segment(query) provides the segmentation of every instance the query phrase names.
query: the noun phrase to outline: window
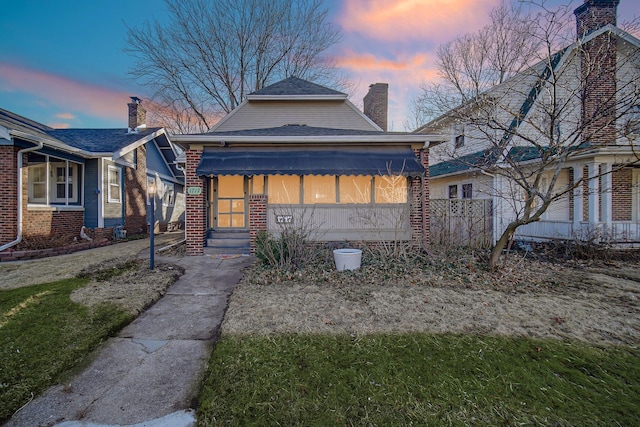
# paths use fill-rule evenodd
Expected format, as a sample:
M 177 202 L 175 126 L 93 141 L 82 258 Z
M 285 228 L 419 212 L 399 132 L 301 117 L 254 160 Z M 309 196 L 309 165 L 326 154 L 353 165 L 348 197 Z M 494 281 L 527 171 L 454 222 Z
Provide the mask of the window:
M 366 204 L 371 203 L 371 188 L 372 176 L 341 176 L 339 179 L 339 202 L 342 204 Z
M 46 203 L 46 190 L 47 186 L 46 181 L 46 172 L 47 168 L 45 163 L 40 165 L 29 166 L 28 170 L 29 178 L 29 203 Z
M 303 200 L 304 204 L 336 204 L 336 177 L 334 176 L 305 175 L 303 178 Z
M 465 199 L 472 199 L 473 194 L 472 193 L 472 184 L 470 183 L 466 184 L 462 184 L 462 198 Z
M 251 179 L 251 194 L 264 194 L 265 186 L 265 176 L 263 175 L 254 175 Z
M 465 139 L 464 134 L 461 134 L 455 137 L 455 146 L 456 150 L 458 148 L 464 147 Z
M 640 135 L 640 105 L 636 105 L 631 107 L 629 112 L 627 114 L 627 118 L 625 126 L 625 133 L 629 136 L 636 136 Z
M 457 199 L 458 197 L 458 186 L 456 185 L 450 185 L 448 188 L 448 198 L 451 199 Z
M 113 166 L 108 166 L 108 202 L 113 203 L 121 203 L 121 189 L 120 168 Z
M 175 193 L 174 184 L 172 183 L 164 183 L 163 185 L 162 202 L 163 206 L 173 206 L 175 201 Z
M 406 203 L 408 194 L 407 179 L 403 176 L 377 176 L 374 178 L 375 188 L 375 203 L 380 204 L 393 204 Z
M 70 161 L 55 158 L 34 153 L 28 154 L 28 202 L 34 204 L 78 205 L 82 202 L 79 194 L 81 186 L 81 165 Z
M 300 204 L 300 176 L 278 175 L 270 175 L 268 178 L 268 204 Z

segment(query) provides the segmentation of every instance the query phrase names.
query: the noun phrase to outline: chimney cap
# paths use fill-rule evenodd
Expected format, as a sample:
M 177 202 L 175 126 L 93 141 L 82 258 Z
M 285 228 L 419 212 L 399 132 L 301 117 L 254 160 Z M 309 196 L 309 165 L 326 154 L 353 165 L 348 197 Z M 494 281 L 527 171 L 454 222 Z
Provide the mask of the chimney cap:
M 131 97 L 132 102 L 136 104 L 140 104 L 141 103 L 141 99 L 140 98 L 135 96 L 131 96 L 130 99 Z

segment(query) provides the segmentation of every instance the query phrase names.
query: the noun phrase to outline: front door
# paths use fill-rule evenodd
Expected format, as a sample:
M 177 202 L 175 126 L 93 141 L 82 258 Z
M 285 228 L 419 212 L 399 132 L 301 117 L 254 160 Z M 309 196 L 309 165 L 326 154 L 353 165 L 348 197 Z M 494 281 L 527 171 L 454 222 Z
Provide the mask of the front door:
M 214 178 L 213 183 L 214 188 L 213 209 L 212 208 L 213 219 L 212 223 L 214 228 L 219 229 L 239 229 L 246 228 L 246 182 L 245 177 L 236 175 L 230 176 L 225 175 Z

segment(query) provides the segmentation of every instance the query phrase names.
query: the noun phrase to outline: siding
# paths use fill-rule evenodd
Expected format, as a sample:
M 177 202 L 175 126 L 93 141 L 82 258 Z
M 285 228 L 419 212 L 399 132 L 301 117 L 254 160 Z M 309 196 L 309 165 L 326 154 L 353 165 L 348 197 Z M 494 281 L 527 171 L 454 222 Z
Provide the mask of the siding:
M 172 177 L 173 173 L 167 165 L 165 160 L 159 151 L 157 147 L 153 142 L 146 143 L 147 173 L 151 175 L 155 175 L 155 173 L 168 177 Z
M 121 200 L 119 203 L 115 202 L 108 202 L 108 166 L 115 166 L 120 168 L 121 180 L 124 173 L 123 167 L 118 166 L 113 162 L 105 159 L 103 163 L 103 178 L 101 194 L 104 205 L 104 209 L 103 214 L 105 227 L 123 224 L 123 217 L 124 187 L 121 182 Z
M 86 161 L 85 166 L 84 204 L 85 209 L 84 218 L 84 225 L 89 228 L 94 228 L 98 227 L 98 205 L 100 201 L 99 194 L 101 194 L 101 186 L 98 180 L 99 159 L 91 159 Z
M 376 130 L 366 119 L 344 101 L 303 101 L 299 102 L 291 101 L 286 102 L 280 101 L 261 101 L 259 102 L 249 102 L 237 111 L 216 129 L 217 132 L 278 127 L 288 124 L 303 124 L 314 127 L 322 127 L 342 129 L 367 130 L 367 131 Z

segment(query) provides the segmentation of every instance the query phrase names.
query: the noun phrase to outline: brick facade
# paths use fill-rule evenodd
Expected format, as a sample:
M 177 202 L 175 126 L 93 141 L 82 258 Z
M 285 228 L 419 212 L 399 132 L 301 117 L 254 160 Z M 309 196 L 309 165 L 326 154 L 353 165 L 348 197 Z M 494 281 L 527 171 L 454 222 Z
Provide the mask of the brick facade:
M 364 114 L 380 127 L 383 131 L 387 131 L 388 119 L 388 83 L 377 83 L 370 85 L 368 92 L 363 99 L 363 110 Z
M 80 231 L 84 222 L 84 211 L 80 210 L 67 211 L 61 210 L 51 210 L 27 209 L 23 214 L 23 231 L 24 239 L 27 240 L 31 238 L 40 237 L 44 238 L 55 237 L 68 238 L 79 237 Z
M 632 221 L 633 208 L 632 206 L 633 200 L 633 168 L 624 168 L 617 170 L 614 165 L 614 171 L 612 175 L 612 221 Z
M 146 189 L 147 181 L 146 176 L 147 172 L 146 165 L 146 151 L 143 145 L 137 148 L 135 153 L 136 163 L 135 169 L 128 167 L 124 168 L 124 181 L 125 217 L 124 226 L 127 231 L 127 235 L 132 235 L 147 232 L 146 205 Z
M 249 217 L 250 239 L 250 252 L 253 254 L 256 250 L 256 239 L 258 232 L 267 230 L 267 196 L 262 194 L 249 195 Z
M 426 169 L 424 178 L 413 178 L 410 182 L 410 223 L 412 231 L 412 240 L 414 244 L 421 248 L 428 248 L 430 241 L 429 184 L 428 183 L 429 178 L 428 163 L 428 150 L 421 149 L 417 149 L 413 151 Z
M 597 144 L 614 144 L 616 137 L 615 121 L 616 111 L 616 94 L 617 90 L 616 75 L 617 41 L 611 34 L 605 33 L 582 45 L 581 59 L 581 69 L 583 85 L 583 106 L 582 110 L 583 134 L 583 141 Z M 608 24 L 616 25 L 616 11 L 619 0 L 588 0 L 575 10 L 578 36 L 582 37 Z
M 203 153 L 203 149 L 190 149 L 186 151 L 186 166 L 185 170 L 186 190 L 186 255 L 203 255 L 206 229 L 206 179 L 197 176 L 196 170 Z M 201 188 L 200 194 L 190 194 L 189 188 Z
M 12 242 L 17 236 L 17 154 L 18 148 L 11 146 L 0 146 L 0 186 L 0 245 Z

